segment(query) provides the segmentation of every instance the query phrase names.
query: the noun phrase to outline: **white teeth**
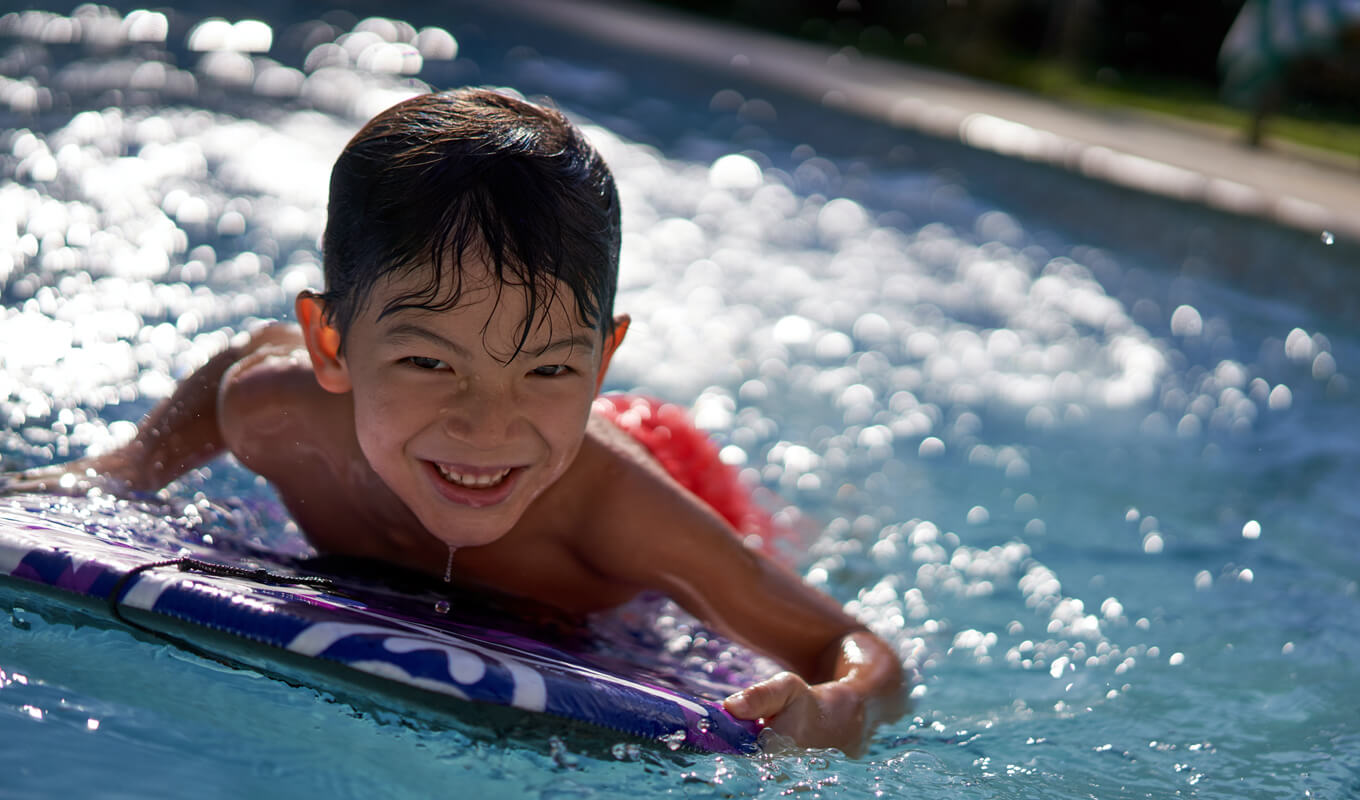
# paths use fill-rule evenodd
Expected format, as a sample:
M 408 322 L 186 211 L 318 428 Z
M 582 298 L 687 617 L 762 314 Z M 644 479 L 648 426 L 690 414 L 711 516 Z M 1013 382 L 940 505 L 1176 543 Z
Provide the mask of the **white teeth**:
M 487 488 L 498 484 L 511 472 L 509 468 L 503 469 L 495 473 L 479 475 L 466 475 L 450 469 L 441 464 L 436 464 L 437 468 L 443 477 L 450 482 L 462 486 L 472 488 Z

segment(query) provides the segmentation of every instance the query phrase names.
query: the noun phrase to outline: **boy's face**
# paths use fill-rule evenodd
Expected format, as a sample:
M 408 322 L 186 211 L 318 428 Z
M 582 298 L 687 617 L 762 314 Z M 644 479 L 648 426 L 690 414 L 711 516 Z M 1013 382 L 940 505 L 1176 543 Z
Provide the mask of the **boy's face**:
M 427 285 L 428 274 L 423 271 L 379 282 L 372 296 L 347 333 L 344 354 L 336 358 L 336 376 L 317 375 L 327 389 L 352 392 L 357 440 L 370 466 L 433 535 L 451 547 L 487 544 L 510 531 L 533 500 L 562 475 L 579 451 L 604 360 L 602 333 L 576 319 L 574 298 L 564 286 L 549 309 L 540 312 L 521 351 L 511 359 L 522 332 L 525 304 L 524 290 L 514 285 L 497 286 L 480 259 L 470 252 L 463 257 L 464 283 L 460 303 L 450 311 L 399 310 L 377 318 L 392 299 Z

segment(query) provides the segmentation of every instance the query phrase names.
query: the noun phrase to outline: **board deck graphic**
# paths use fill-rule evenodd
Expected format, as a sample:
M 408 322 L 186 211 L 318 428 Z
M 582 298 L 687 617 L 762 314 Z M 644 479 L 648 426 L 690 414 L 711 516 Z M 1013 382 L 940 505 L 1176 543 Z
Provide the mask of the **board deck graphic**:
M 573 645 L 570 636 L 532 637 L 533 626 L 507 617 L 505 627 L 496 626 L 494 613 L 467 602 L 453 602 L 430 588 L 408 593 L 374 581 L 307 572 L 285 558 L 273 563 L 223 550 L 185 560 L 186 550 L 178 541 L 126 541 L 126 537 L 102 536 L 97 523 L 56 520 L 17 506 L 0 507 L 0 585 L 39 589 L 90 608 L 106 609 L 111 620 L 158 633 L 206 653 L 248 666 L 258 656 L 316 660 L 316 676 L 329 672 L 367 681 L 391 682 L 440 711 L 475 717 L 480 704 L 545 714 L 705 752 L 752 753 L 757 750 L 758 725 L 730 717 L 717 701 L 736 687 L 708 674 L 670 674 L 651 666 L 629 671 L 627 659 L 600 649 Z M 211 574 L 219 568 L 237 574 Z

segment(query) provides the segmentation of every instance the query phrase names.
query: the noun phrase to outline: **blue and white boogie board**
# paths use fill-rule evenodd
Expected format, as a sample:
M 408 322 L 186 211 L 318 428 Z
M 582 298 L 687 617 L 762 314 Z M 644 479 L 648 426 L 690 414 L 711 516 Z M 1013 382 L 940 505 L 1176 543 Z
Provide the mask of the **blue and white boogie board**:
M 326 689 L 345 688 L 371 699 L 387 697 L 476 724 L 520 713 L 547 715 L 692 750 L 725 753 L 756 753 L 758 725 L 731 717 L 717 701 L 753 678 L 731 663 L 687 666 L 629 659 L 627 643 L 600 639 L 589 627 L 544 612 L 535 620 L 522 609 L 498 610 L 481 595 L 461 598 L 424 578 L 409 578 L 410 587 L 397 588 L 390 580 L 324 566 L 324 560 L 300 560 L 234 544 L 205 545 L 201 530 L 191 539 L 169 526 L 140 526 L 125 513 L 93 513 L 82 507 L 86 500 L 33 495 L 0 498 L 0 587 L 41 592 L 61 604 L 80 608 L 113 625 L 122 624 L 209 657 Z M 72 513 L 53 514 L 54 507 L 63 506 Z

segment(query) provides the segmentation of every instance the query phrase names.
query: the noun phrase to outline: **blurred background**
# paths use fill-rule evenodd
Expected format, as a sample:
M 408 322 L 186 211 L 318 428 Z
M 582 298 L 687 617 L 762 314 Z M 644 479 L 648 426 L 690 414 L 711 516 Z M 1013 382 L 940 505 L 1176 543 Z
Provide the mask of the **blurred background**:
M 1129 106 L 1240 131 L 1252 144 L 1268 138 L 1310 145 L 1360 157 L 1360 5 L 1342 0 L 1141 0 L 918 0 L 914 2 L 876 2 L 872 0 L 657 0 L 662 5 L 833 46 L 957 72 L 1092 107 Z

